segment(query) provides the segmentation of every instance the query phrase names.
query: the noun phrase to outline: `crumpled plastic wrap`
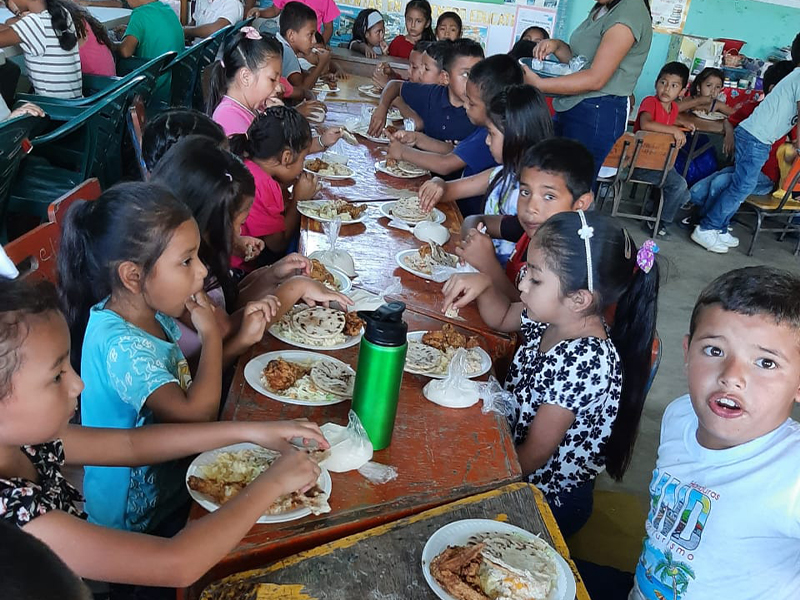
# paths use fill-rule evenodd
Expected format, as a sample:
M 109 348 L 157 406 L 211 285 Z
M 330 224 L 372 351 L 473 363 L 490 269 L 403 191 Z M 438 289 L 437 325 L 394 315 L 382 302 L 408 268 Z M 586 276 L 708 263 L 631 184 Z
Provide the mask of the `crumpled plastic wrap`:
M 458 263 L 456 267 L 449 267 L 437 264 L 432 265 L 431 276 L 434 281 L 441 283 L 445 282 L 453 275 L 467 273 L 476 273 L 479 271 L 474 267 L 467 263 L 462 264 Z
M 394 467 L 370 461 L 357 470 L 358 472 L 372 483 L 379 485 L 387 483 L 395 479 L 398 474 L 397 469 Z
M 480 396 L 483 400 L 482 413 L 496 412 L 504 416 L 508 416 L 512 414 L 514 409 L 514 394 L 505 390 L 495 377 L 490 376 L 487 382 L 478 384 L 480 389 Z
M 337 217 L 333 220 L 322 223 L 323 230 L 327 238 L 329 246 L 328 250 L 315 251 L 308 257 L 317 259 L 326 266 L 340 269 L 352 278 L 357 276 L 354 266 L 354 261 L 351 255 L 345 250 L 336 249 L 336 245 L 341 227 L 341 219 Z
M 385 298 L 389 296 L 397 296 L 402 292 L 403 288 L 400 277 L 396 276 L 392 276 L 387 284 L 378 295 L 362 289 L 352 288 L 347 295 L 353 300 L 354 304 L 349 310 L 353 311 L 362 310 L 376 310 L 381 306 L 387 302 Z
M 480 400 L 480 383 L 471 380 L 466 376 L 467 370 L 467 350 L 460 348 L 454 354 L 449 364 L 447 376 L 443 379 L 433 379 L 424 386 L 423 393 L 428 400 L 447 408 L 467 408 L 472 406 Z
M 360 468 L 372 458 L 373 450 L 372 444 L 356 413 L 350 409 L 348 426 L 344 427 L 334 423 L 326 423 L 320 427 L 330 445 L 330 455 L 319 465 L 332 472 L 339 473 L 345 472 Z
M 572 58 L 568 63 L 564 63 L 546 60 L 532 59 L 531 63 L 531 67 L 533 71 L 553 76 L 561 76 L 575 73 L 582 70 L 588 62 L 587 58 L 579 55 Z

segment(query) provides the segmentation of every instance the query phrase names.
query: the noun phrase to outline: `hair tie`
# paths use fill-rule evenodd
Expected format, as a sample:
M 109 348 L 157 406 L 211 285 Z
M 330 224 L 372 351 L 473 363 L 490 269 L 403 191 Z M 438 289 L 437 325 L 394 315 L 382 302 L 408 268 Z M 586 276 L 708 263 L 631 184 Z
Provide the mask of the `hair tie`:
M 251 26 L 246 26 L 241 28 L 241 32 L 245 38 L 252 40 L 258 40 L 262 39 L 262 36 L 258 30 Z
M 222 68 L 224 69 L 226 68 L 225 66 L 224 59 L 220 59 L 220 61 L 219 61 Z
M 233 182 L 233 177 L 231 173 L 226 171 L 225 174 L 225 175 L 229 182 Z
M 655 258 L 655 254 L 659 253 L 659 246 L 651 239 L 647 239 L 642 245 L 637 252 L 636 261 L 639 268 L 645 273 L 649 273 L 653 266 Z
M 370 29 L 377 24 L 384 20 L 380 12 L 376 10 L 368 15 L 367 20 L 366 26 L 366 30 Z
M 577 210 L 578 214 L 582 223 L 582 227 L 577 232 L 580 238 L 584 240 L 585 250 L 586 253 L 588 288 L 590 292 L 594 292 L 593 277 L 593 271 L 591 250 L 590 241 L 594 234 L 594 229 L 588 225 L 585 215 L 583 210 Z

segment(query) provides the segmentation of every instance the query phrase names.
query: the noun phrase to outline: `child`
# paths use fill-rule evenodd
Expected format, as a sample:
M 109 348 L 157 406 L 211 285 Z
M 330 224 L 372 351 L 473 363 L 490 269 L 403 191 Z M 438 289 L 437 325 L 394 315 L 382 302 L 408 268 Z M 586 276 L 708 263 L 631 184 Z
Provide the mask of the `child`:
M 646 539 L 636 571 L 631 600 L 652 600 L 679 595 L 682 600 L 717 598 L 788 600 L 796 598 L 800 583 L 797 568 L 798 537 L 798 458 L 800 454 L 800 425 L 790 417 L 800 398 L 800 350 L 797 343 L 800 326 L 800 280 L 795 274 L 764 266 L 742 268 L 720 276 L 699 295 L 683 346 L 690 393 L 672 402 L 663 415 L 657 461 L 650 484 L 651 503 L 646 523 Z M 740 561 L 719 560 L 728 556 L 746 557 L 746 569 Z
M 317 22 L 314 10 L 299 2 L 293 1 L 285 4 L 279 19 L 280 33 L 277 37 L 283 46 L 282 74 L 293 87 L 291 94 L 285 95 L 284 98 L 294 100 L 302 100 L 315 84 L 318 78 L 328 71 L 331 55 L 329 50 L 316 48 L 317 63 L 304 75 L 297 55 L 309 56 L 314 45 Z
M 562 212 L 588 209 L 592 204 L 593 164 L 592 156 L 581 143 L 565 138 L 549 138 L 527 149 L 523 155 L 518 173 L 519 187 L 516 216 L 482 215 L 467 218 L 462 227 L 462 242 L 456 252 L 460 258 L 488 276 L 497 291 L 504 294 L 513 302 L 519 299 L 518 285 L 525 262 L 529 243 L 539 226 L 553 215 Z M 492 239 L 501 239 L 514 242 L 515 246 L 504 269 L 495 254 Z
M 184 27 L 184 34 L 187 40 L 195 38 L 206 38 L 223 28 L 241 21 L 243 17 L 243 6 L 241 0 L 196 0 L 192 17 L 193 25 Z
M 311 131 L 307 121 L 295 110 L 287 107 L 271 107 L 258 117 L 244 135 L 236 135 L 231 138 L 232 151 L 243 158 L 256 183 L 255 201 L 241 229 L 241 235 L 262 239 L 266 248 L 259 259 L 259 263 L 270 262 L 284 255 L 288 246 L 298 233 L 300 218 L 296 205 L 297 201 L 308 200 L 317 192 L 317 181 L 315 176 L 303 172 L 303 164 L 311 146 Z M 294 185 L 292 195 L 283 192 L 290 185 Z
M 449 60 L 449 56 L 453 49 L 453 45 L 451 41 L 447 40 L 432 42 L 427 45 L 422 55 L 422 66 L 419 78 L 419 83 L 426 84 L 447 85 L 447 79 L 445 67 Z
M 24 56 L 27 73 L 36 94 L 50 97 L 71 99 L 82 97 L 82 83 L 81 66 L 75 26 L 69 11 L 61 0 L 20 0 L 8 4 L 10 10 L 13 6 L 15 16 L 7 21 L 5 26 L 0 28 L 0 48 L 19 44 Z
M 313 10 L 315 19 L 315 32 L 321 28 L 323 41 L 325 45 L 329 44 L 333 33 L 333 22 L 338 18 L 341 13 L 333 0 L 304 0 L 303 4 Z M 247 17 L 252 17 L 273 18 L 279 15 L 283 16 L 283 12 L 289 3 L 287 0 L 273 0 L 273 6 L 262 9 L 254 8 L 249 11 Z
M 462 37 L 462 20 L 458 13 L 451 11 L 447 11 L 440 14 L 436 25 L 435 32 L 437 40 L 446 40 L 455 41 Z
M 424 166 L 439 174 L 446 175 L 463 169 L 461 180 L 451 182 L 456 187 L 462 181 L 464 192 L 475 190 L 466 182 L 471 176 L 482 173 L 497 166 L 502 146 L 502 133 L 497 147 L 497 154 L 493 153 L 487 141 L 489 123 L 487 108 L 494 96 L 512 86 L 522 84 L 523 74 L 520 65 L 508 55 L 494 55 L 478 63 L 471 69 L 465 91 L 465 109 L 470 122 L 478 128 L 465 139 L 454 146 L 430 138 L 424 134 L 415 132 L 397 132 L 389 148 L 389 156 Z M 488 182 L 483 178 L 483 188 L 471 195 L 455 195 L 450 198 L 460 200 L 459 207 L 464 217 L 482 212 L 484 196 Z M 520 122 L 519 135 L 531 145 L 552 134 L 552 127 L 545 107 L 546 134 L 527 136 L 528 132 L 539 127 L 542 122 L 536 118 Z M 425 209 L 430 210 L 435 202 L 427 197 L 436 192 L 429 192 L 428 188 L 437 188 L 444 192 L 448 185 L 441 179 L 436 178 L 424 184 L 419 193 Z M 526 112 L 526 117 L 534 117 L 541 97 L 534 89 L 525 97 L 525 101 L 532 101 L 531 110 Z M 416 149 L 405 146 L 399 142 L 414 145 Z
M 363 54 L 368 58 L 376 58 L 388 54 L 388 45 L 385 40 L 385 23 L 383 17 L 379 11 L 375 9 L 369 8 L 360 11 L 355 20 L 353 25 L 352 34 L 353 38 L 349 45 L 349 49 Z
M 445 308 L 462 307 L 476 298 L 480 314 L 489 326 L 504 332 L 521 331 L 524 340 L 511 365 L 504 387 L 515 396 L 513 412 L 508 416 L 525 480 L 538 486 L 544 494 L 566 539 L 581 528 L 590 517 L 595 476 L 604 470 L 620 481 L 629 463 L 646 394 L 655 327 L 659 277 L 653 254 L 657 247 L 649 240 L 638 251 L 628 232 L 608 216 L 580 211 L 552 215 L 535 233 L 527 250 L 526 271 L 519 284 L 520 302 L 514 302 L 493 287 L 490 278 L 483 273 L 453 276 L 444 286 Z M 603 314 L 615 304 L 612 326 L 605 323 Z
M 245 27 L 227 40 L 222 50 L 221 59 L 214 62 L 212 66 L 207 104 L 207 111 L 217 123 L 221 125 L 226 135 L 245 132 L 257 114 L 275 97 L 279 79 L 281 75 L 283 46 L 272 34 L 262 34 L 251 27 Z
M 445 57 L 445 86 L 395 82 L 390 82 L 383 91 L 380 102 L 373 112 L 369 128 L 370 135 L 379 136 L 384 129 L 388 110 L 394 100 L 399 97 L 422 118 L 427 135 L 440 141 L 458 142 L 464 139 L 475 130 L 464 109 L 467 78 L 472 67 L 484 58 L 483 49 L 476 41 L 462 39 L 452 43 L 450 51 Z
M 680 126 L 691 127 L 690 123 L 686 122 L 681 118 L 676 100 L 689 81 L 689 68 L 678 62 L 671 62 L 664 65 L 657 76 L 655 88 L 657 95 L 645 97 L 641 102 L 633 131 L 643 130 L 664 133 L 673 136 L 677 149 L 682 148 L 686 142 L 686 136 Z M 679 208 L 689 200 L 689 193 L 686 181 L 674 167 L 667 173 L 662 189 L 663 201 L 661 220 L 658 232 L 654 233 L 654 222 L 644 222 L 645 231 L 665 238 L 669 237 L 668 225 L 672 224 Z
M 523 40 L 532 42 L 537 43 L 543 40 L 551 38 L 547 30 L 541 27 L 537 26 L 532 26 L 525 29 L 518 41 Z
M 405 18 L 406 34 L 395 37 L 390 44 L 388 50 L 388 55 L 408 59 L 417 41 L 432 41 L 436 39 L 431 27 L 432 21 L 432 9 L 428 0 L 410 0 L 405 7 Z
M 792 44 L 791 53 L 794 70 L 775 86 L 749 117 L 734 130 L 735 146 L 735 169 L 730 184 L 718 190 L 708 198 L 705 212 L 690 238 L 708 251 L 727 254 L 728 248 L 738 246 L 738 240 L 728 230 L 729 223 L 741 204 L 754 189 L 758 179 L 758 174 L 766 161 L 772 144 L 786 135 L 794 127 L 796 131 L 795 148 L 800 147 L 800 68 L 800 33 Z
M 146 170 L 151 173 L 156 165 L 167 151 L 181 138 L 191 135 L 199 135 L 210 139 L 219 147 L 228 148 L 228 139 L 222 127 L 208 116 L 194 109 L 180 108 L 174 108 L 160 113 L 148 122 L 144 130 L 142 138 L 142 152 Z
M 719 98 L 724 84 L 724 72 L 720 69 L 712 67 L 706 67 L 696 76 L 689 89 L 689 98 L 683 99 L 679 105 L 681 112 L 693 110 L 704 110 L 708 112 L 721 112 L 727 116 L 735 111 Z
M 379 63 L 373 72 L 372 79 L 375 88 L 381 90 L 393 79 L 401 79 L 415 83 L 422 83 L 421 79 L 424 69 L 423 60 L 425 51 L 434 42 L 426 41 L 419 41 L 414 46 L 409 57 L 409 67 L 407 73 L 402 75 L 393 70 L 388 62 Z
M 0 518 L 41 540 L 80 577 L 94 580 L 154 586 L 186 587 L 192 583 L 230 552 L 275 499 L 284 494 L 307 489 L 317 480 L 319 469 L 304 452 L 293 452 L 287 442 L 295 437 L 317 441 L 323 448 L 328 446 L 315 424 L 297 421 L 278 423 L 215 423 L 149 426 L 132 429 L 104 429 L 68 425 L 84 385 L 69 363 L 70 334 L 51 284 L 21 280 L 0 280 L 0 354 Z M 283 455 L 242 493 L 216 511 L 199 520 L 168 540 L 88 524 L 80 506 L 81 496 L 61 472 L 62 465 L 107 465 L 126 470 L 192 455 L 234 443 L 247 441 L 276 449 Z
M 105 26 L 90 14 L 88 10 L 69 0 L 63 0 L 65 6 L 69 11 L 76 29 L 82 73 L 92 75 L 111 77 L 116 77 L 116 67 L 113 54 L 116 47 L 109 37 Z

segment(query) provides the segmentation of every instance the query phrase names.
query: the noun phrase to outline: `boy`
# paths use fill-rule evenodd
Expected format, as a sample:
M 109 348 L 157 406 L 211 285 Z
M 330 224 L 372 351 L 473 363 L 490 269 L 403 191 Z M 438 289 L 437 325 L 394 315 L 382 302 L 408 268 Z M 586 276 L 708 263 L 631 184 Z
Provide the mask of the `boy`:
M 630 600 L 734 598 L 738 600 L 788 600 L 797 598 L 800 582 L 797 558 L 800 551 L 800 476 L 796 467 L 800 456 L 800 424 L 790 418 L 793 406 L 800 401 L 800 277 L 771 267 L 758 266 L 734 270 L 719 277 L 702 292 L 694 308 L 684 346 L 689 394 L 674 401 L 664 413 L 657 462 L 650 485 L 651 503 L 646 525 L 647 536 L 637 568 Z
M 477 127 L 473 133 L 456 145 L 434 139 L 420 132 L 397 131 L 387 153 L 389 157 L 410 162 L 442 175 L 447 175 L 463 170 L 462 177 L 467 177 L 497 166 L 487 143 L 487 106 L 496 93 L 511 85 L 523 83 L 523 72 L 521 66 L 510 56 L 503 54 L 491 56 L 476 64 L 470 71 L 465 91 L 465 108 L 468 119 Z M 482 211 L 484 197 L 480 195 L 458 200 L 459 208 L 464 216 L 473 215 Z
M 322 35 L 325 45 L 329 44 L 333 31 L 333 21 L 341 14 L 339 9 L 333 0 L 304 0 L 303 4 L 312 9 L 315 14 L 315 32 L 317 29 L 318 25 L 322 26 Z M 247 12 L 247 17 L 259 17 L 267 19 L 282 15 L 282 11 L 288 4 L 287 0 L 273 0 L 273 6 L 261 9 L 257 8 L 250 8 Z M 251 0 L 247 0 L 246 5 L 252 6 Z
M 193 15 L 194 26 L 184 26 L 184 34 L 187 40 L 195 38 L 206 38 L 219 30 L 242 20 L 243 14 L 243 7 L 240 0 L 197 0 Z
M 678 150 L 686 144 L 686 137 L 679 125 L 684 122 L 679 114 L 679 108 L 676 100 L 687 85 L 690 73 L 688 67 L 678 62 L 670 62 L 663 66 L 657 77 L 655 87 L 656 95 L 644 98 L 641 103 L 634 127 L 634 132 L 641 130 L 665 133 L 673 136 Z M 663 196 L 663 204 L 660 228 L 656 235 L 666 238 L 669 236 L 668 225 L 672 223 L 680 206 L 689 201 L 689 193 L 686 181 L 673 166 L 667 174 L 662 190 Z M 654 223 L 645 221 L 644 226 L 648 233 L 653 233 Z
M 470 135 L 476 128 L 469 120 L 464 109 L 467 78 L 472 67 L 484 58 L 482 46 L 473 40 L 462 39 L 451 44 L 451 50 L 444 59 L 445 86 L 407 83 L 396 81 L 389 82 L 383 92 L 379 103 L 373 113 L 369 128 L 369 134 L 377 137 L 382 133 L 386 123 L 386 117 L 388 110 L 395 98 L 401 97 L 411 109 L 415 111 L 423 121 L 427 135 L 440 141 L 461 141 Z
M 280 32 L 277 38 L 283 45 L 282 75 L 287 79 L 293 88 L 291 94 L 283 96 L 287 100 L 303 100 L 316 82 L 319 76 L 327 72 L 330 61 L 330 51 L 317 48 L 318 62 L 307 73 L 303 73 L 297 55 L 309 55 L 315 43 L 316 23 L 316 16 L 313 10 L 301 2 L 289 2 L 284 7 L 280 15 Z
M 791 46 L 791 57 L 795 70 L 782 80 L 754 111 L 752 115 L 741 123 L 734 131 L 735 149 L 735 168 L 730 184 L 720 189 L 709 197 L 704 214 L 691 235 L 692 240 L 709 251 L 717 253 L 726 253 L 730 247 L 737 247 L 740 241 L 728 231 L 729 223 L 739 207 L 753 191 L 757 182 L 759 172 L 768 158 L 772 144 L 787 134 L 792 128 L 796 128 L 795 148 L 800 149 L 800 68 L 800 32 Z
M 462 229 L 462 241 L 456 251 L 459 258 L 470 264 L 479 271 L 489 276 L 494 287 L 513 301 L 519 301 L 518 285 L 521 271 L 526 261 L 528 244 L 540 225 L 553 215 L 562 212 L 588 209 L 593 202 L 592 187 L 594 180 L 594 162 L 591 154 L 581 143 L 565 138 L 550 138 L 529 149 L 525 155 L 519 185 L 518 214 L 514 216 L 486 215 L 474 216 L 465 219 Z M 516 242 L 515 248 L 504 270 L 496 256 L 492 238 Z

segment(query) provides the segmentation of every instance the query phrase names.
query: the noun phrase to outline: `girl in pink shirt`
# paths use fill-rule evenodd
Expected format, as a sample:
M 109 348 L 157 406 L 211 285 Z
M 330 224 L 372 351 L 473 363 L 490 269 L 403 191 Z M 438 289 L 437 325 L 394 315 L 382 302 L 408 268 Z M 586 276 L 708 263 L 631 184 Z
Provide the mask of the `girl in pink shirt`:
M 90 14 L 87 10 L 71 1 L 65 1 L 64 4 L 72 19 L 75 26 L 78 40 L 82 74 L 112 77 L 116 77 L 116 67 L 112 51 L 114 47 L 110 40 L 105 26 Z
M 269 108 L 255 119 L 246 134 L 232 136 L 230 142 L 232 151 L 243 158 L 247 167 L 253 175 L 256 189 L 254 203 L 241 229 L 241 235 L 259 238 L 266 244 L 259 261 L 270 261 L 284 254 L 290 242 L 298 233 L 300 219 L 295 202 L 311 199 L 317 190 L 316 176 L 303 172 L 303 164 L 313 142 L 308 121 L 293 108 L 278 106 Z M 292 195 L 285 191 L 292 184 L 294 185 Z M 234 266 L 239 266 L 235 260 Z

